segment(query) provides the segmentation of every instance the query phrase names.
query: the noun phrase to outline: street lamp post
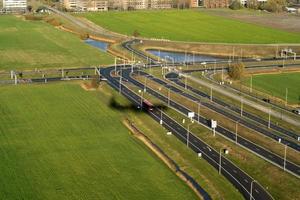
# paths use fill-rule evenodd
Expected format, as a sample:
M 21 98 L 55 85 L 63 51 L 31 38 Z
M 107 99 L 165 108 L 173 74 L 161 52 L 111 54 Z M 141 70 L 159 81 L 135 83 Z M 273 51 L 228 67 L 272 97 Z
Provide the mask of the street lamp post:
M 284 157 L 284 161 L 283 166 L 285 172 L 286 169 L 286 158 L 287 150 L 287 146 L 285 143 Z
M 210 85 L 210 101 L 214 100 L 213 99 L 213 94 L 212 85 Z
M 162 114 L 162 109 L 160 109 L 160 124 L 162 125 L 163 124 L 163 120 L 162 116 L 163 112 Z
M 120 71 L 120 75 L 119 88 L 119 92 L 121 95 L 122 83 L 122 67 Z
M 268 127 L 270 130 L 271 122 L 271 108 L 269 108 L 268 119 Z
M 143 108 L 143 91 L 141 90 L 139 90 L 139 93 L 141 93 L 140 98 L 140 107 L 142 111 Z
M 116 56 L 114 61 L 116 62 L 114 62 L 115 70 L 115 75 L 117 73 L 117 69 L 116 71 L 117 65 L 117 59 Z
M 201 106 L 200 108 L 201 104 L 200 106 L 201 102 L 198 102 L 198 107 L 197 111 L 199 112 L 197 112 L 198 118 L 198 123 L 200 119 L 200 110 Z M 200 101 L 201 101 L 201 100 L 200 99 Z
M 286 88 L 285 102 L 285 106 L 287 106 L 288 98 L 288 88 Z
M 238 142 L 238 127 L 239 121 L 236 121 L 235 132 L 235 141 L 237 145 Z
M 240 115 L 243 116 L 243 96 L 241 96 L 241 107 L 240 112 L 241 110 Z
M 168 108 L 170 105 L 170 88 L 168 88 Z
M 186 144 L 188 148 L 189 146 L 189 133 L 190 135 L 189 131 L 190 133 L 190 128 L 189 128 L 191 124 L 188 124 L 187 135 L 187 143 Z
M 252 200 L 253 188 L 253 183 L 257 181 L 256 180 L 252 180 L 251 182 L 250 193 L 250 200 Z
M 250 81 L 250 93 L 252 93 L 252 76 L 251 74 Z
M 221 174 L 222 164 L 222 149 L 220 149 L 219 154 L 219 174 Z

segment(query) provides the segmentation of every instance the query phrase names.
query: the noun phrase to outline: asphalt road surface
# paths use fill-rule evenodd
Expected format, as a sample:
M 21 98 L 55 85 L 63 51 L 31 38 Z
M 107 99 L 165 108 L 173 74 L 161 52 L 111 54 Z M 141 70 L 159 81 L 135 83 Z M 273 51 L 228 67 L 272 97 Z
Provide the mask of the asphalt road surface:
M 285 170 L 298 177 L 300 176 L 300 167 L 297 165 L 289 161 L 286 161 L 281 157 L 259 146 L 254 143 L 239 136 L 236 136 L 236 134 L 218 125 L 215 130 L 219 133 L 232 141 L 236 141 L 238 144 L 254 153 L 264 159 L 277 166 L 285 169 Z M 179 112 L 186 116 L 192 111 L 186 108 L 186 107 L 171 100 L 150 88 L 145 86 L 144 84 L 137 81 L 131 77 L 131 69 L 122 70 L 122 74 L 123 78 L 133 84 L 142 89 L 146 88 L 146 92 L 166 103 L 169 102 L 170 106 Z M 196 114 L 195 115 L 194 119 L 206 127 L 210 127 L 210 121 Z
M 174 120 L 161 111 L 156 108 L 152 111 L 148 111 L 148 113 L 152 118 L 158 122 L 163 121 L 162 125 L 167 129 L 172 132 L 175 136 L 195 152 L 202 154 L 202 158 L 204 159 L 215 168 L 224 176 L 241 192 L 245 199 L 268 200 L 273 199 L 271 195 L 257 182 L 251 177 L 235 165 L 225 157 L 221 155 L 215 150 L 193 134 L 192 132 L 188 132 L 186 128 L 185 128 L 179 124 Z M 101 69 L 101 73 L 107 80 L 110 85 L 117 90 L 119 90 L 121 85 L 121 93 L 129 99 L 133 103 L 137 106 L 140 106 L 141 97 L 126 87 L 121 84 L 119 78 L 113 77 L 109 74 L 114 70 L 114 66 L 109 68 Z M 170 104 L 177 105 L 175 102 L 171 101 Z M 201 118 L 202 121 L 206 119 Z M 219 163 L 221 163 L 221 168 L 219 164 Z

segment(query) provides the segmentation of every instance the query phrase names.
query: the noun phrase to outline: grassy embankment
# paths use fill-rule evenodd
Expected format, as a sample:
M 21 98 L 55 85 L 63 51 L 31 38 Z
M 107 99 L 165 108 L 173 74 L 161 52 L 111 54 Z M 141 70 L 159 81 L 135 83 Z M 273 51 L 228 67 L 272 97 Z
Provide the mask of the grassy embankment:
M 300 74 L 299 72 L 295 72 L 293 73 L 289 73 L 267 74 L 254 74 L 252 77 L 252 85 L 253 89 L 257 90 L 266 94 L 280 98 L 285 101 L 286 95 L 286 90 L 287 88 L 287 92 L 288 102 L 292 104 L 299 104 L 300 102 Z M 242 82 L 242 84 L 244 84 L 249 87 L 251 78 L 250 77 L 246 77 Z
M 292 33 L 284 31 L 242 22 L 237 20 L 222 18 L 224 17 L 216 16 L 197 10 L 169 10 L 167 11 L 146 11 L 124 12 L 87 13 L 79 16 L 84 16 L 88 19 L 97 24 L 112 31 L 128 35 L 132 35 L 134 31 L 138 31 L 141 37 L 156 38 L 161 38 L 180 41 L 203 42 L 230 43 L 245 43 L 249 44 L 274 43 L 300 43 L 300 35 L 296 33 Z
M 57 29 L 43 21 L 26 21 L 19 17 L 11 16 L 0 16 L 0 70 L 17 70 L 33 68 L 45 68 L 78 67 L 103 64 L 109 64 L 113 62 L 113 57 L 101 51 L 86 44 L 80 40 L 78 36 Z
M 93 199 L 97 198 L 108 199 L 195 199 L 194 193 L 181 181 L 159 160 L 142 144 L 130 136 L 127 129 L 121 124 L 122 116 L 120 112 L 112 109 L 107 105 L 109 101 L 103 93 L 83 91 L 77 84 L 51 84 L 47 85 L 35 85 L 14 87 L 10 86 L 0 87 L 1 94 L 0 103 L 0 149 L 2 153 L 0 160 L 0 199 Z

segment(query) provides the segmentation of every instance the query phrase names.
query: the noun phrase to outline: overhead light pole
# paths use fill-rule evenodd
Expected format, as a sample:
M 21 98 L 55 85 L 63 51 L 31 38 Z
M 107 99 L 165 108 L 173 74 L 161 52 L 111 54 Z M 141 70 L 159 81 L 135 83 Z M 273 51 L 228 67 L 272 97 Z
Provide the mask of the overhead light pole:
M 236 124 L 235 129 L 235 141 L 237 145 L 238 142 L 238 127 L 239 121 L 236 121 L 236 122 L 235 126 Z
M 222 147 L 219 151 L 219 176 L 221 174 L 222 164 Z
M 200 106 L 201 102 L 198 102 L 198 107 L 197 111 L 199 112 L 197 112 L 198 118 L 198 123 L 200 119 L 200 114 L 201 104 Z M 201 101 L 201 100 L 202 99 L 198 100 Z
M 285 172 L 286 170 L 286 162 L 287 150 L 287 146 L 285 143 L 284 156 L 284 161 L 283 166 Z
M 193 123 L 189 123 L 191 124 L 188 124 L 187 131 L 187 142 L 186 143 L 187 147 L 189 147 L 189 143 L 190 131 L 190 125 Z
M 250 191 L 250 200 L 252 200 L 253 194 L 252 196 L 253 192 L 253 183 L 257 181 L 256 180 L 252 180 L 251 182 Z
M 170 88 L 168 88 L 168 108 L 170 105 Z

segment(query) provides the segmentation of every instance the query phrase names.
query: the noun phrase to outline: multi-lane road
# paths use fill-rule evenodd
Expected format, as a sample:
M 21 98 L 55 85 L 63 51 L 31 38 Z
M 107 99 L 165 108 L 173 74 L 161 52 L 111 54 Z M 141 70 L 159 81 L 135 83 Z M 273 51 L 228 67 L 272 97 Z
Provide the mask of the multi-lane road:
M 174 120 L 169 116 L 160 110 L 155 108 L 152 112 L 148 110 L 148 114 L 155 120 L 158 122 L 162 121 L 162 125 L 171 132 L 180 140 L 186 145 L 198 154 L 201 153 L 201 156 L 210 164 L 215 168 L 233 184 L 243 195 L 247 199 L 266 200 L 273 199 L 271 195 L 257 182 L 251 177 L 242 170 L 235 165 L 225 157 L 223 156 L 221 151 L 219 152 L 215 150 L 207 144 Z M 107 80 L 110 85 L 114 88 L 119 91 L 131 101 L 136 105 L 142 106 L 139 103 L 142 102 L 142 97 L 138 95 L 131 90 L 120 82 L 120 78 L 111 76 L 111 72 L 114 70 L 114 66 L 109 68 L 101 69 L 101 73 Z M 184 112 L 186 113 L 190 111 L 189 110 L 170 100 L 170 106 L 176 106 Z M 167 100 L 163 95 L 152 93 L 157 97 L 161 99 Z M 131 69 L 126 69 L 122 72 L 128 73 L 130 76 Z M 203 120 L 207 122 L 208 121 L 200 116 L 201 121 Z M 147 87 L 147 91 L 151 91 L 151 89 Z M 120 66 L 116 69 L 120 70 Z

